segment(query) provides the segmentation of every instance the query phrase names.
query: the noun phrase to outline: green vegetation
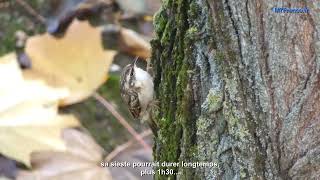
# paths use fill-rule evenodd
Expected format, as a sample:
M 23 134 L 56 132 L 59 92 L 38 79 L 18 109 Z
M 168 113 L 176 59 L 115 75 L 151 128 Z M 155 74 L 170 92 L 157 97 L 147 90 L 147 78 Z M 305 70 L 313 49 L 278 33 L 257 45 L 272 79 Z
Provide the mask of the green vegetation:
M 0 9 L 0 43 L 1 41 L 0 50 L 0 56 L 1 56 L 5 54 L 16 50 L 15 41 L 16 43 L 15 33 L 20 30 L 24 32 L 28 35 L 32 35 L 44 32 L 45 28 L 44 26 L 40 24 L 29 14 L 20 6 L 16 4 L 13 5 L 7 9 Z M 28 1 L 33 8 L 38 9 L 39 9 L 41 1 L 39 0 L 31 0 L 30 2 Z M 15 2 L 10 2 L 13 3 Z

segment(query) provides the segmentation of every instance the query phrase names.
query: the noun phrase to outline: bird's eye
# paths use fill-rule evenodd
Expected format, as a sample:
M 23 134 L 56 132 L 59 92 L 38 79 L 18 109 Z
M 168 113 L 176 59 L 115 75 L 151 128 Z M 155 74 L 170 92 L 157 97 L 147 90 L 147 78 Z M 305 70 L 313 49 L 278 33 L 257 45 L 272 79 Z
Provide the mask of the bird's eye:
M 133 76 L 133 70 L 134 72 L 133 68 L 130 73 L 130 76 Z

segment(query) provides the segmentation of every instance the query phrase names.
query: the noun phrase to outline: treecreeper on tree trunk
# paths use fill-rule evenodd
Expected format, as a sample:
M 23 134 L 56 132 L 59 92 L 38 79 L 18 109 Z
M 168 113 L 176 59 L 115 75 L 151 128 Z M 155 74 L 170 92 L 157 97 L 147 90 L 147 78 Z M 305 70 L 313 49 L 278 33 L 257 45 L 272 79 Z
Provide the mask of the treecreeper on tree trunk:
M 139 57 L 136 57 L 132 64 L 128 64 L 123 70 L 120 80 L 120 90 L 121 96 L 124 101 L 128 106 L 130 112 L 135 119 L 139 119 L 143 122 L 147 122 L 154 134 L 156 135 L 157 127 L 155 121 L 154 123 L 152 112 L 155 106 L 154 103 L 154 89 L 153 79 L 149 73 L 141 68 L 137 67 L 136 63 Z

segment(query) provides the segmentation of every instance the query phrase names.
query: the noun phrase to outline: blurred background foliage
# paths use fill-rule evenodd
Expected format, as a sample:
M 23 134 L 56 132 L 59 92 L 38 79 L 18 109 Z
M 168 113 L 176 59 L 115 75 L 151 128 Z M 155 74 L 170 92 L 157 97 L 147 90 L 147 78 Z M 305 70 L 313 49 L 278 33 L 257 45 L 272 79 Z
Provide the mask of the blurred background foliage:
M 114 24 L 129 28 L 134 30 L 143 36 L 146 40 L 150 40 L 153 34 L 152 21 L 152 15 L 160 7 L 160 1 L 144 0 L 135 1 L 129 0 L 110 1 L 111 6 L 107 7 L 97 5 L 96 7 L 97 2 L 87 0 L 89 6 L 74 9 L 75 6 L 86 1 L 82 0 L 61 1 L 57 0 L 46 1 L 44 0 L 30 0 L 26 1 L 36 14 L 33 14 L 27 7 L 22 4 L 25 1 L 6 1 L 0 0 L 0 56 L 10 52 L 15 51 L 19 54 L 23 51 L 24 46 L 16 42 L 21 38 L 21 31 L 24 36 L 31 36 L 43 33 L 47 31 L 58 37 L 62 36 L 70 21 L 74 18 L 85 19 L 89 19 L 90 23 L 95 26 L 104 26 L 108 24 Z M 60 111 L 72 113 L 76 115 L 80 120 L 84 127 L 88 129 L 98 143 L 108 152 L 112 151 L 116 146 L 125 142 L 133 137 L 119 123 L 99 102 L 92 98 L 88 98 L 83 102 L 59 109 Z M 98 91 L 105 98 L 116 107 L 117 111 L 123 115 L 128 121 L 139 133 L 147 128 L 139 122 L 133 120 L 126 107 L 123 103 L 120 97 L 119 87 L 120 69 L 128 63 L 135 57 L 119 51 L 114 60 L 114 64 L 117 70 L 110 70 L 108 80 Z M 113 33 L 107 33 L 108 35 L 104 37 L 104 43 L 108 48 L 119 49 L 119 43 Z M 45 17 L 45 22 L 43 22 L 38 16 Z M 95 3 L 95 5 L 90 6 L 91 1 Z M 140 65 L 145 66 L 144 60 Z
M 28 13 L 24 8 L 24 7 L 16 5 L 13 8 L 12 2 L 8 3 L 4 1 L 2 3 L 0 0 L 0 40 L 1 44 L 0 49 L 0 56 L 1 56 L 16 49 L 16 37 L 15 35 L 17 31 L 22 31 L 29 35 L 31 35 L 45 32 L 45 27 L 41 24 L 39 22 L 35 21 L 33 16 Z M 45 1 L 41 0 L 31 0 L 27 2 L 29 2 L 32 7 L 36 10 L 41 10 L 41 5 Z

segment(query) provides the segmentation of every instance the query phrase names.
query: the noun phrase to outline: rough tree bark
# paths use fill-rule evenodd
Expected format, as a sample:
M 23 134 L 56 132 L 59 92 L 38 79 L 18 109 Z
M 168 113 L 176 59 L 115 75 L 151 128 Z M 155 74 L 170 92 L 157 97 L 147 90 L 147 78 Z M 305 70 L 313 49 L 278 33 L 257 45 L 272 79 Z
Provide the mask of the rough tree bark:
M 155 161 L 177 162 L 182 161 L 211 161 L 219 164 L 219 168 L 175 168 L 177 174 L 169 176 L 155 174 L 156 179 L 297 179 L 320 179 L 320 40 L 320 18 L 319 3 L 314 0 L 295 1 L 231 0 L 164 0 L 162 7 L 155 16 L 156 37 L 152 42 L 153 51 L 152 62 L 155 75 L 155 86 L 156 96 L 159 102 L 159 110 L 156 114 L 159 130 L 154 149 Z M 311 11 L 306 14 L 279 14 L 272 12 L 272 7 L 306 7 Z

